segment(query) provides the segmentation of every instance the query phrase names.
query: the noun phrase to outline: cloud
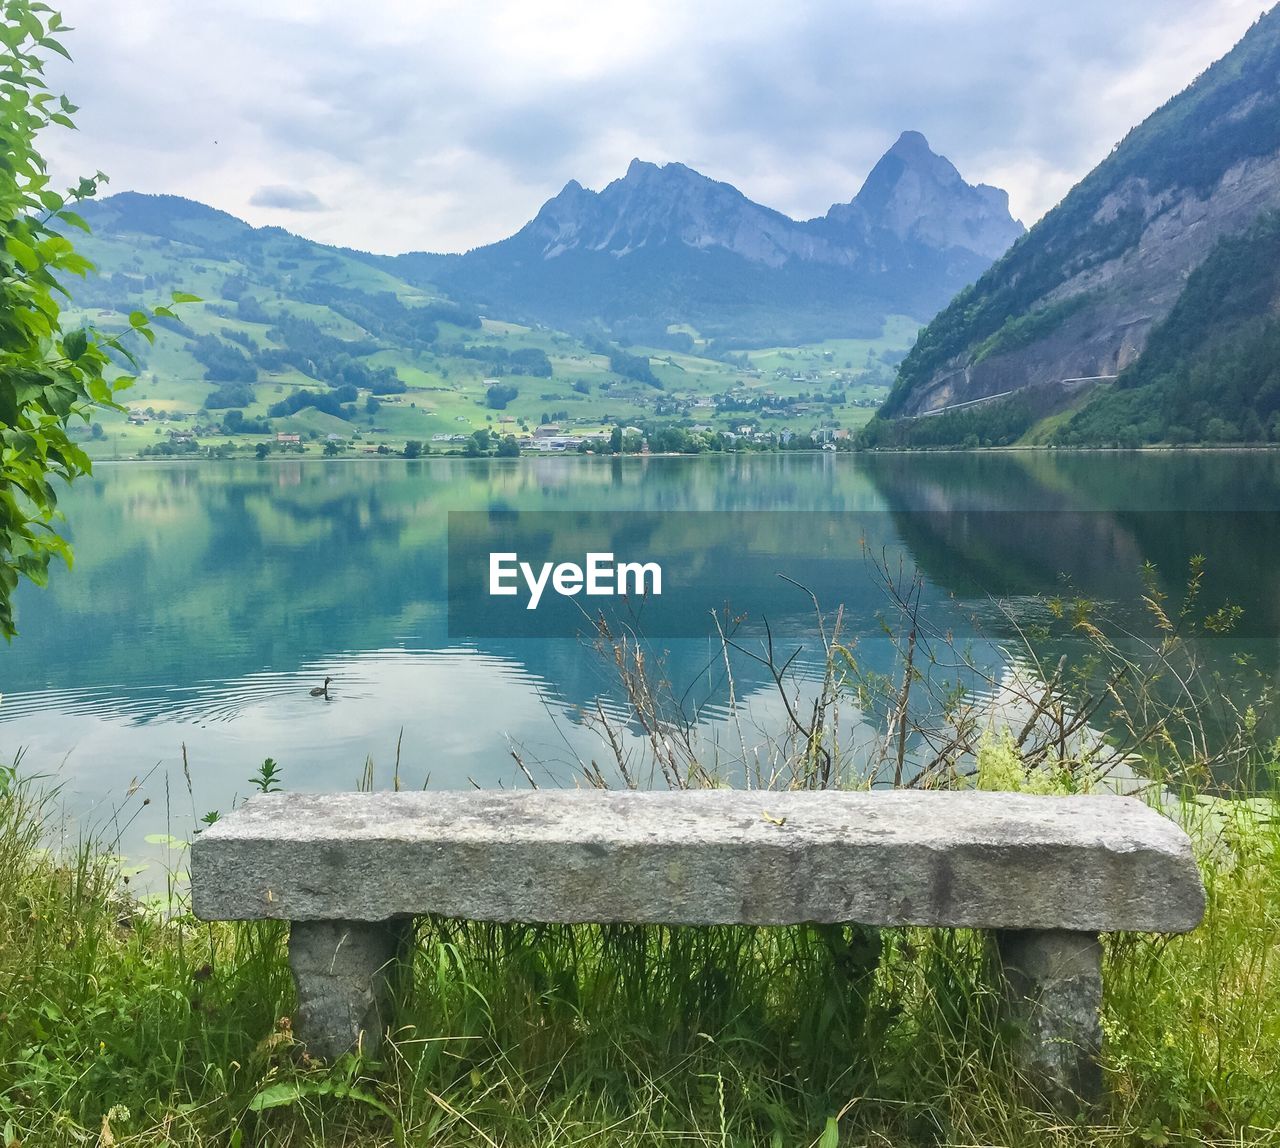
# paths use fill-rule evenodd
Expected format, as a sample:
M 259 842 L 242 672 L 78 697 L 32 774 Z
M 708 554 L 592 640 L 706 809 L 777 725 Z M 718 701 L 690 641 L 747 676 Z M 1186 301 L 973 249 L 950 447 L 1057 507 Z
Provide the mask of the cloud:
M 218 5 L 141 5 L 123 0 L 62 0 L 74 63 L 50 62 L 49 81 L 81 107 L 78 133 L 50 133 L 46 146 L 55 173 L 65 180 L 100 169 L 112 175 L 111 189 L 178 193 L 265 224 L 300 206 L 261 202 L 262 193 L 303 188 L 329 210 L 304 212 L 295 223 L 309 237 L 375 250 L 462 250 L 512 234 L 572 177 L 595 189 L 622 174 L 633 155 L 657 162 L 679 160 L 789 215 L 808 218 L 852 197 L 877 159 L 904 128 L 920 130 L 969 179 L 1007 188 L 1013 213 L 1032 223 L 1095 164 L 1128 130 L 1230 48 L 1257 15 L 1255 0 L 1077 0 L 1069 6 L 1002 0 L 796 0 L 790 5 L 743 5 L 736 0 L 595 0 L 484 0 L 385 0 L 374 17 L 361 18 L 342 0 L 224 0 Z
M 247 201 L 254 206 L 297 212 L 317 212 L 326 210 L 324 203 L 314 193 L 307 189 L 282 185 L 260 186 Z

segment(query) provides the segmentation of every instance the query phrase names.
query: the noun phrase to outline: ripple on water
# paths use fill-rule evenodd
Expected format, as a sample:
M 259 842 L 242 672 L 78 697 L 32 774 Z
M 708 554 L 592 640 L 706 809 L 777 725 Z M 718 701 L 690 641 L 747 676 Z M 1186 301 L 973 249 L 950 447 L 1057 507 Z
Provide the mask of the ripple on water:
M 346 652 L 290 672 L 261 671 L 233 679 L 206 679 L 178 686 L 155 684 L 102 684 L 82 687 L 8 692 L 0 705 L 0 724 L 44 716 L 92 717 L 129 724 L 143 724 L 157 721 L 198 725 L 231 722 L 251 711 L 278 709 L 282 715 L 309 721 L 321 699 L 313 699 L 309 691 L 331 676 L 331 701 L 362 702 L 384 696 L 392 686 L 397 692 L 418 687 L 428 691 L 434 682 L 482 681 L 487 675 L 500 674 L 509 683 L 531 687 L 553 702 L 563 701 L 548 682 L 516 661 L 467 648 L 415 651 L 401 649 Z

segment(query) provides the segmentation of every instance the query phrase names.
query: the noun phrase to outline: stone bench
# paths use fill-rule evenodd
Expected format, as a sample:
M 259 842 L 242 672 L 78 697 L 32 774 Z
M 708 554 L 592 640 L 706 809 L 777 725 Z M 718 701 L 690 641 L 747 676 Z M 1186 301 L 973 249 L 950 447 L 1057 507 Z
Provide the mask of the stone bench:
M 1101 931 L 1182 932 L 1195 928 L 1203 915 L 1204 893 L 1187 837 L 1176 825 L 1133 798 L 1106 796 L 1045 797 L 988 792 L 556 791 L 257 795 L 199 835 L 191 851 L 192 902 L 196 916 L 210 920 L 280 919 L 291 922 L 289 957 L 299 995 L 298 1033 L 314 1053 L 331 1059 L 356 1046 L 374 1052 L 386 1020 L 387 988 L 410 920 L 426 913 L 482 921 L 771 926 L 810 923 L 993 929 L 1004 972 L 1006 1008 L 1018 1022 L 1022 1066 L 1051 1094 L 1093 1097 L 1100 1090 Z

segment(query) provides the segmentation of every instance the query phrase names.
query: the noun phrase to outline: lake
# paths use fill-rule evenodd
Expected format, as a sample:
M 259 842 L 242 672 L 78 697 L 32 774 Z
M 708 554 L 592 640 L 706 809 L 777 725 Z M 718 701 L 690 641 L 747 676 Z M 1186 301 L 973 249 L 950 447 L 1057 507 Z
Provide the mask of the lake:
M 1245 608 L 1239 631 L 1206 656 L 1227 659 L 1243 649 L 1268 676 L 1280 660 L 1280 454 L 1183 451 L 1162 453 L 767 454 L 690 457 L 367 460 L 105 464 L 63 499 L 77 566 L 54 571 L 47 590 L 22 587 L 17 598 L 20 635 L 0 656 L 0 731 L 6 756 L 22 750 L 27 771 L 57 774 L 69 812 L 101 821 L 132 797 L 152 800 L 124 837 L 127 853 L 145 853 L 148 833 L 186 833 L 195 816 L 231 806 L 265 756 L 277 760 L 291 789 L 352 789 L 372 759 L 374 785 L 390 785 L 397 748 L 404 786 L 527 785 L 512 749 L 541 783 L 574 784 L 584 764 L 610 756 L 581 714 L 600 698 L 606 714 L 626 717 L 616 671 L 579 636 L 450 636 L 447 546 L 449 511 L 602 516 L 621 530 L 646 521 L 645 540 L 699 571 L 675 632 L 654 634 L 653 655 L 712 745 L 729 738 L 727 685 L 711 612 L 728 608 L 745 649 L 762 650 L 767 631 L 797 672 L 800 694 L 822 667 L 812 602 L 787 576 L 814 592 L 827 614 L 844 605 L 843 635 L 866 667 L 892 669 L 894 650 L 880 620 L 890 603 L 871 560 L 922 576 L 921 609 L 985 665 L 998 668 L 1017 636 L 997 605 L 1075 587 L 1104 602 L 1137 603 L 1143 562 L 1155 563 L 1160 584 L 1176 599 L 1191 555 L 1207 555 L 1206 606 L 1230 600 Z M 764 737 L 786 714 L 766 668 L 744 656 L 734 666 L 735 697 Z M 329 701 L 309 695 L 326 675 L 334 678 Z M 185 745 L 192 792 L 181 768 Z

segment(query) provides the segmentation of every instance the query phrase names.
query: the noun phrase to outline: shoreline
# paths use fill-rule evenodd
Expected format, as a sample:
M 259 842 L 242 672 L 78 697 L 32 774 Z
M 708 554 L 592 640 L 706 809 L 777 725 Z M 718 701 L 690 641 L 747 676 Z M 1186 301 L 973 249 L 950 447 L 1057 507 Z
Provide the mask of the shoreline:
M 696 453 L 666 452 L 611 454 L 527 451 L 513 457 L 501 458 L 495 455 L 468 456 L 460 452 L 425 454 L 411 460 L 395 453 L 326 457 L 320 454 L 303 453 L 277 454 L 262 458 L 247 454 L 242 457 L 216 457 L 195 453 L 187 455 L 111 458 L 91 458 L 92 465 L 175 464 L 189 463 L 214 464 L 245 462 L 269 463 L 290 462 L 357 463 L 374 462 L 420 462 L 448 460 L 469 462 L 517 462 L 523 459 L 564 458 L 623 460 L 757 456 L 805 456 L 870 457 L 888 455 L 979 455 L 1021 453 L 1067 454 L 1188 454 L 1271 453 L 1280 452 L 1280 443 L 1196 445 L 1150 444 L 1136 447 L 1015 445 L 965 448 L 920 447 L 825 451 L 821 449 L 704 451 Z

